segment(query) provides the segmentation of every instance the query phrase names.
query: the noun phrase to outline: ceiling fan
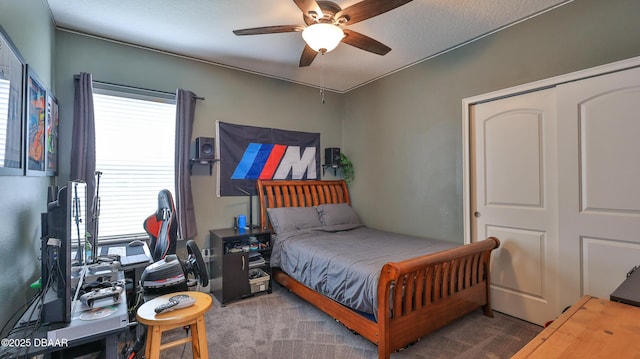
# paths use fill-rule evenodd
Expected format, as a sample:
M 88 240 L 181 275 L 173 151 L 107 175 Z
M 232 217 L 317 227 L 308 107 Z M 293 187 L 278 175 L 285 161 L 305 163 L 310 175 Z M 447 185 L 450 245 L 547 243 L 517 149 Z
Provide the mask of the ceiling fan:
M 344 9 L 333 2 L 329 1 L 303 0 L 293 0 L 303 13 L 303 19 L 306 25 L 279 25 L 233 30 L 234 35 L 251 35 L 296 32 L 301 32 L 306 43 L 299 62 L 300 67 L 310 66 L 318 53 L 323 54 L 332 50 L 341 42 L 369 52 L 381 55 L 387 54 L 391 48 L 367 36 L 344 27 L 376 16 L 408 3 L 413 0 L 364 0 Z

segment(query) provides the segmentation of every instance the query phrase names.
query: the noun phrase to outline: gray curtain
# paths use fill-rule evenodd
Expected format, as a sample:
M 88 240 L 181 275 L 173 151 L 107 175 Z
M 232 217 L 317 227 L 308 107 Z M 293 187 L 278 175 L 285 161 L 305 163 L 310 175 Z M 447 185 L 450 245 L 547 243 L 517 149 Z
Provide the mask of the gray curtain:
M 178 230 L 180 239 L 193 239 L 197 234 L 197 230 L 191 184 L 191 180 L 189 166 L 189 156 L 194 117 L 196 96 L 193 92 L 178 88 L 176 96 L 176 129 L 175 134 L 176 138 L 175 143 L 175 186 L 176 190 L 175 199 L 176 208 L 178 216 Z
M 81 73 L 75 77 L 75 88 L 73 122 L 71 155 L 70 180 L 80 180 L 86 182 L 87 186 L 87 211 L 85 221 L 87 230 L 91 235 L 91 241 L 94 249 L 97 238 L 96 225 L 93 217 L 94 211 L 95 175 L 96 160 L 95 141 L 95 126 L 93 96 L 92 85 L 92 76 L 88 73 Z

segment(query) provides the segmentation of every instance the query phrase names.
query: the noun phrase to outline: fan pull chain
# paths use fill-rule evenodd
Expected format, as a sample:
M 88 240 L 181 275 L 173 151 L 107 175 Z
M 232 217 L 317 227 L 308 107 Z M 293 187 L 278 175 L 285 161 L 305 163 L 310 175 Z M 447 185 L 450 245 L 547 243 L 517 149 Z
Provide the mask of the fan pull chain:
M 324 70 L 325 66 L 323 58 L 324 56 L 324 52 L 321 52 L 321 87 L 320 91 L 321 99 L 321 104 L 325 104 L 325 88 L 324 90 L 325 85 L 324 74 Z

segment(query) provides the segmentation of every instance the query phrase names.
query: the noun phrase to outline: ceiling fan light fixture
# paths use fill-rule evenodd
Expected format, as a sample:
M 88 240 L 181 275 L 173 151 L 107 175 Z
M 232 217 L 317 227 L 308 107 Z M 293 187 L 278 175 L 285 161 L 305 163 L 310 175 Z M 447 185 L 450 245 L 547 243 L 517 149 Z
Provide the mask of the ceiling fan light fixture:
M 305 28 L 302 33 L 303 38 L 309 47 L 318 52 L 323 53 L 329 52 L 336 48 L 343 38 L 345 36 L 343 30 L 338 26 L 328 23 L 316 23 Z

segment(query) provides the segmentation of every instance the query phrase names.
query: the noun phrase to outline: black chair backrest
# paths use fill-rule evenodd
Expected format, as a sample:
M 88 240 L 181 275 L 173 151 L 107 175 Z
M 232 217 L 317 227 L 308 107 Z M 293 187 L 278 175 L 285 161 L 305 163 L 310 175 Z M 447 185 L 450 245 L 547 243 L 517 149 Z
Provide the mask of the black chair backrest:
M 176 213 L 172 195 L 169 190 L 163 189 L 158 194 L 158 206 L 157 211 L 145 219 L 143 226 L 149 237 L 150 242 L 149 246 L 154 262 L 163 259 L 167 254 L 176 254 L 177 236 L 177 228 Z

